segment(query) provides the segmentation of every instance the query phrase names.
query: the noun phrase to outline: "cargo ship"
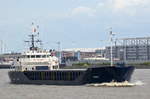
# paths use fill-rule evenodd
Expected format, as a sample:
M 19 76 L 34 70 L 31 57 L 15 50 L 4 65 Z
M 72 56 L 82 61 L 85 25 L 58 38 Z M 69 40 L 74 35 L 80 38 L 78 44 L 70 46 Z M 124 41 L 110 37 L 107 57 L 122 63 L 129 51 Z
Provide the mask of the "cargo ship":
M 41 42 L 41 40 L 36 39 L 37 35 L 39 35 L 39 33 L 36 33 L 35 29 L 33 29 L 33 31 L 31 35 L 29 35 L 30 39 L 28 42 L 31 44 L 28 50 L 22 53 L 21 57 L 18 57 L 18 58 L 14 60 L 14 63 L 15 69 L 8 72 L 8 73 L 11 83 L 16 84 L 37 84 L 56 85 L 81 85 L 93 83 L 99 83 L 110 82 L 114 81 L 115 82 L 119 82 L 130 81 L 134 68 L 133 66 L 127 66 L 129 67 L 123 66 L 125 67 L 117 66 L 110 66 L 104 67 L 106 66 L 100 67 L 93 67 L 85 69 L 60 69 L 59 66 L 59 58 L 56 57 L 53 50 L 44 50 L 39 47 L 36 47 L 38 46 L 34 44 Z

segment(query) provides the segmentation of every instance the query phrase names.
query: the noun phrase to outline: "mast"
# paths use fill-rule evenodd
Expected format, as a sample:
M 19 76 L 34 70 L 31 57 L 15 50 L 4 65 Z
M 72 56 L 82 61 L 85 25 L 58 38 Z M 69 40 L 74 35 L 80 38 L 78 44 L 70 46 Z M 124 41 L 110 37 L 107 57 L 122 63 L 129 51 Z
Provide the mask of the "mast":
M 112 27 L 109 34 L 110 36 L 110 44 L 111 42 L 110 49 L 111 61 L 111 66 L 115 65 L 113 63 L 113 52 L 112 54 L 113 46 L 113 38 L 115 35 L 114 33 L 113 35 L 112 29 Z
M 27 42 L 31 44 L 30 49 L 31 50 L 37 50 L 38 47 L 34 44 L 38 43 L 41 43 L 42 41 L 38 39 L 35 39 L 35 37 L 39 35 L 39 32 L 37 31 L 39 27 L 38 24 L 35 28 L 34 23 L 32 23 L 32 34 L 27 36 L 31 37 L 30 38 L 30 40 L 24 42 Z
M 31 38 L 32 39 L 31 42 L 32 42 L 32 46 L 30 47 L 34 48 L 34 35 L 32 33 Z

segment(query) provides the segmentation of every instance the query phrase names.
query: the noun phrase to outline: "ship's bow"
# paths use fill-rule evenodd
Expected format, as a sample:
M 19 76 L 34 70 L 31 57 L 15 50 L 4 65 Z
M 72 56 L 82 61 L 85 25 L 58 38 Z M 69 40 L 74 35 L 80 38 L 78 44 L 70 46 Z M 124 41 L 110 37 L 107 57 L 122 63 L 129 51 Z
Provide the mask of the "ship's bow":
M 130 81 L 131 79 L 132 74 L 135 68 L 133 66 L 130 66 L 126 67 L 101 67 L 89 68 L 88 70 L 89 74 L 88 72 L 89 75 L 87 79 L 87 82 L 90 83 L 99 83 L 110 82 L 114 81 L 115 82 L 119 82 Z

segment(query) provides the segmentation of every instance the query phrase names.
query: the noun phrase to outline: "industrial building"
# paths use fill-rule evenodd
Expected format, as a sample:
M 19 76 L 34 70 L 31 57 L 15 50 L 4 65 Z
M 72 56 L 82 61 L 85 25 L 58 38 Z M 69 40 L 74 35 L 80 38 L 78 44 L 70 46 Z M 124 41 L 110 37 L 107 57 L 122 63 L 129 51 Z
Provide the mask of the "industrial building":
M 132 61 L 140 61 L 138 62 L 150 61 L 150 37 L 140 37 L 138 38 L 128 38 L 120 39 L 120 43 L 121 41 L 122 43 L 117 45 L 117 44 L 112 47 L 112 54 L 114 61 L 115 59 L 117 60 L 129 62 Z M 106 57 L 109 58 L 110 58 L 110 46 L 108 47 L 106 47 Z
M 74 56 L 78 58 L 78 60 L 81 60 L 86 58 L 99 57 L 104 57 L 105 56 L 104 53 L 105 55 L 104 51 L 105 53 L 105 48 L 75 48 L 73 49 L 65 49 L 62 51 L 62 55 L 63 57 L 67 57 Z
M 150 37 L 140 37 L 136 38 L 125 38 L 117 40 L 112 47 L 112 53 L 113 60 L 119 62 L 117 61 L 126 62 L 145 62 L 150 61 Z M 68 49 L 63 52 L 62 52 L 65 57 L 72 55 L 73 56 L 78 57 L 78 60 L 89 59 L 87 58 L 92 59 L 93 56 L 93 59 L 103 58 L 108 59 L 110 60 L 111 56 L 110 50 L 111 48 L 110 46 L 106 46 L 105 48 L 82 48 L 72 49 Z M 68 52 L 68 56 L 67 54 Z

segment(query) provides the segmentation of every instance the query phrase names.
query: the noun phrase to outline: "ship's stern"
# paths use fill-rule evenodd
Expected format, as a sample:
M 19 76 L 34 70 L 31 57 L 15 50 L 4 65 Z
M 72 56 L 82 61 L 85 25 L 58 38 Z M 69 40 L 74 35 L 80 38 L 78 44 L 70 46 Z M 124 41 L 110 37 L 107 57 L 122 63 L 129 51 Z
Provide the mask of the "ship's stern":
M 16 84 L 27 83 L 29 82 L 29 80 L 24 74 L 22 71 L 9 71 L 8 74 L 9 77 L 11 82 L 12 83 Z

